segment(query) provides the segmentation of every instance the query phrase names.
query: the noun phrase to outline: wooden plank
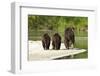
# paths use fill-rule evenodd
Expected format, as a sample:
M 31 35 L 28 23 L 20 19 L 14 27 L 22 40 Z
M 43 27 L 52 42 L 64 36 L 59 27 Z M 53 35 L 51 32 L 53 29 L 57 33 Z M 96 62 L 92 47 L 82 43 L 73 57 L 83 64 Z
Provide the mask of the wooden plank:
M 32 60 L 50 60 L 62 57 L 67 56 L 73 56 L 73 55 L 81 53 L 87 51 L 84 49 L 70 49 L 68 50 L 42 50 L 31 52 L 29 54 L 29 58 L 30 62 Z
M 84 49 L 77 49 L 79 48 L 69 49 L 69 50 L 65 48 L 64 43 L 61 43 L 61 47 L 60 50 L 52 50 L 52 45 L 50 45 L 50 49 L 49 50 L 45 50 L 43 49 L 41 41 L 29 41 L 29 56 L 28 54 L 29 58 L 28 57 L 29 61 L 34 60 L 50 60 L 62 57 L 67 56 L 71 56 L 73 58 L 74 55 L 77 54 L 87 51 Z

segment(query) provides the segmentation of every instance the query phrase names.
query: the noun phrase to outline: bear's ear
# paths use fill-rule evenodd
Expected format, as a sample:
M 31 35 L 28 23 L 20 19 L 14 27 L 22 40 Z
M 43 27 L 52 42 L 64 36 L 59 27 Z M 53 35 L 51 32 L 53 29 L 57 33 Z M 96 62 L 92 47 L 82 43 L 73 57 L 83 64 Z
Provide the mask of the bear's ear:
M 73 28 L 72 26 L 71 29 L 74 33 L 75 29 L 74 26 Z

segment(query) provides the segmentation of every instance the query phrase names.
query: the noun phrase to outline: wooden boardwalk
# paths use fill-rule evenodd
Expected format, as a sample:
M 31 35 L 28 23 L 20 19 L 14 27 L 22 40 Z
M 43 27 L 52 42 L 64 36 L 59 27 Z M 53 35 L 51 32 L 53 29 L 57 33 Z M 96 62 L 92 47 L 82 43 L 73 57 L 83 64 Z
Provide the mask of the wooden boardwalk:
M 62 57 L 67 56 L 75 57 L 73 56 L 76 54 L 77 54 L 87 51 L 84 49 L 70 49 L 68 50 L 42 50 L 36 51 L 29 53 L 29 61 L 36 60 L 51 60 Z
M 66 56 L 71 56 L 73 58 L 75 54 L 77 54 L 87 51 L 84 49 L 78 49 L 76 48 L 72 49 L 70 48 L 69 50 L 65 48 L 64 43 L 61 44 L 61 46 L 60 50 L 52 50 L 52 45 L 50 45 L 50 50 L 44 50 L 42 46 L 42 42 L 40 41 L 29 41 L 29 46 L 28 57 L 29 61 L 36 60 L 50 60 L 63 57 Z

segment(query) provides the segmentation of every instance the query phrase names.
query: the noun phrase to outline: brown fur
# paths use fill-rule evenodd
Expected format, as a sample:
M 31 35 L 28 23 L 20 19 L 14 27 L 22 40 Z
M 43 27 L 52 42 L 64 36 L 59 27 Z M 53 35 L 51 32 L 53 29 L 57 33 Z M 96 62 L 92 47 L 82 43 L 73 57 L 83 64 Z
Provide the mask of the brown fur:
M 52 43 L 53 49 L 58 50 L 60 49 L 61 43 L 61 36 L 57 33 L 55 33 L 52 38 Z
M 70 28 L 66 28 L 65 30 L 64 39 L 64 43 L 66 48 L 69 49 L 69 47 L 73 44 L 74 46 L 75 38 L 75 37 L 73 29 L 69 27 Z
M 48 50 L 50 46 L 50 40 L 51 40 L 49 35 L 46 33 L 45 33 L 42 38 L 42 45 L 44 49 L 44 50 Z

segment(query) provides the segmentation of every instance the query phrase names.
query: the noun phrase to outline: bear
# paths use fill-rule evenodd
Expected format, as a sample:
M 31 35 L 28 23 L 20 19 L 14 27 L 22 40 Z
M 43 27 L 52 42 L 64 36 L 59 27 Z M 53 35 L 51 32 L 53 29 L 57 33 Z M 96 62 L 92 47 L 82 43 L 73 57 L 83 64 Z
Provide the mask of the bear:
M 58 50 L 59 50 L 61 45 L 61 36 L 57 33 L 55 33 L 52 38 L 52 46 L 53 48 L 51 49 Z
M 75 36 L 73 28 L 69 27 L 65 29 L 64 36 L 64 43 L 66 48 L 69 49 L 69 47 L 73 44 L 74 46 L 75 40 Z
M 45 50 L 49 50 L 51 38 L 50 37 L 47 33 L 45 33 L 42 38 L 42 45 L 44 49 Z

